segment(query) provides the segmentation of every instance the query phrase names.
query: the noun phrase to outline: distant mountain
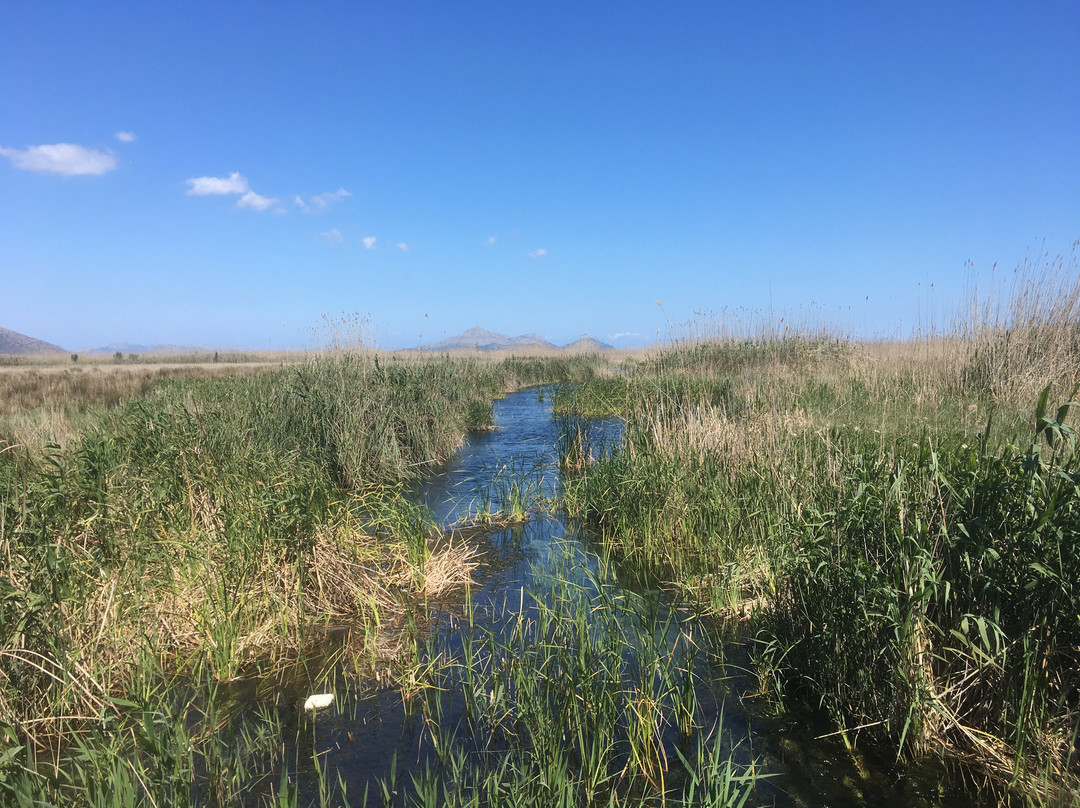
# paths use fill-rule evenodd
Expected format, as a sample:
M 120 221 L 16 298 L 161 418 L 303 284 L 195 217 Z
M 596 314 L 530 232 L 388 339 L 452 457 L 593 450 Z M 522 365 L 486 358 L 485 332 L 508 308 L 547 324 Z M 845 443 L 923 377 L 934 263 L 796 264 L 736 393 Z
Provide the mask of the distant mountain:
M 0 354 L 15 355 L 32 355 L 68 353 L 65 349 L 53 344 L 4 328 L 0 328 Z
M 592 352 L 606 350 L 613 350 L 612 346 L 586 334 L 574 341 L 564 346 L 562 350 L 573 352 Z
M 114 354 L 118 352 L 125 354 L 144 354 L 209 353 L 212 349 L 201 346 L 163 344 L 142 345 L 122 341 L 116 341 L 100 347 L 86 349 L 82 352 L 89 354 Z
M 492 351 L 519 348 L 540 348 L 557 350 L 557 347 L 535 334 L 528 334 L 515 337 L 488 331 L 479 327 L 473 327 L 454 337 L 420 346 L 417 350 L 428 352 L 440 352 L 456 350 L 469 350 Z

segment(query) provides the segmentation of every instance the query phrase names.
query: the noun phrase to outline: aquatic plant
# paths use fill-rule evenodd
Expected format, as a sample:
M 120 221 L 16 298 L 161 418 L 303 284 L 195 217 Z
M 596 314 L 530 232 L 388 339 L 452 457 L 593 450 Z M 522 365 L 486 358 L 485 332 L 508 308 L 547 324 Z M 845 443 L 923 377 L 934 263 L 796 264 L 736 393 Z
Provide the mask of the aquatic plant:
M 593 563 L 575 543 L 558 545 L 541 573 L 533 575 L 538 588 L 480 620 L 473 614 L 460 636 L 460 651 L 424 647 L 421 659 L 439 658 L 438 665 L 425 666 L 425 711 L 436 759 L 412 778 L 416 804 L 421 805 L 629 805 L 652 804 L 728 806 L 744 804 L 760 779 L 747 755 L 739 761 L 723 731 L 723 718 L 704 723 L 694 697 L 699 681 L 698 650 L 692 629 L 656 597 L 637 596 L 617 586 L 610 565 Z

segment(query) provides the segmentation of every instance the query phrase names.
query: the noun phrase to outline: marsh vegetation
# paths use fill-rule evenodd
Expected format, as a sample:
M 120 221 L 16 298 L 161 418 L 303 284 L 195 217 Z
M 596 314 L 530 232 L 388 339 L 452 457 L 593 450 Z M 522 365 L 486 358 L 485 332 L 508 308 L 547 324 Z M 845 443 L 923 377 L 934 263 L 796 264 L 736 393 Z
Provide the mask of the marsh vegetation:
M 490 425 L 492 399 L 508 388 L 554 380 L 550 373 L 593 373 L 596 359 L 569 360 L 564 366 L 440 359 L 407 364 L 339 350 L 292 366 L 226 378 L 159 378 L 144 390 L 140 381 L 116 402 L 56 401 L 36 412 L 9 415 L 0 452 L 0 529 L 5 570 L 0 586 L 0 711 L 6 745 L 1 783 L 12 794 L 59 803 L 117 801 L 233 804 L 252 786 L 254 771 L 280 757 L 279 719 L 270 712 L 241 721 L 240 740 L 221 737 L 230 684 L 265 678 L 304 660 L 308 649 L 321 643 L 326 625 L 349 625 L 349 654 L 358 669 L 371 673 L 385 648 L 377 631 L 416 600 L 467 579 L 470 551 L 443 541 L 429 515 L 402 496 L 401 484 L 455 451 L 468 430 Z M 56 412 L 76 412 L 63 446 L 32 421 L 54 422 Z M 53 392 L 56 378 L 40 374 L 13 382 Z
M 1074 261 L 1063 275 L 1046 266 L 1017 286 L 1004 305 L 978 305 L 950 334 L 899 344 L 864 344 L 791 332 L 765 340 L 691 338 L 621 376 L 570 389 L 555 403 L 566 424 L 567 504 L 618 554 L 655 571 L 715 614 L 743 624 L 763 693 L 779 711 L 793 704 L 812 704 L 827 714 L 845 745 L 887 749 L 900 761 L 941 754 L 990 795 L 1053 804 L 1072 804 L 1077 797 L 1080 666 L 1080 621 L 1075 581 L 1080 580 L 1080 468 L 1072 412 L 1080 380 L 1080 289 Z M 627 429 L 621 445 L 594 452 L 574 431 L 581 418 L 601 413 L 622 415 Z
M 745 335 L 716 322 L 678 334 L 668 347 L 614 363 L 600 356 L 399 359 L 342 346 L 286 364 L 95 378 L 92 370 L 9 371 L 0 423 L 0 802 L 16 805 L 580 805 L 812 803 L 822 792 L 798 792 L 763 742 L 745 734 L 778 716 L 799 716 L 856 774 L 829 802 L 896 801 L 927 805 L 990 800 L 1065 806 L 1077 800 L 1080 669 L 1080 475 L 1071 407 L 1080 381 L 1080 287 L 1074 282 L 1018 285 L 1004 307 L 976 306 L 952 330 L 900 343 L 860 343 L 808 329 Z M 496 458 L 482 484 L 461 493 L 463 505 L 435 514 L 416 481 L 439 473 L 471 431 L 479 444 L 496 422 L 492 400 L 533 385 L 554 412 L 548 456 Z M 355 765 L 373 704 L 401 736 L 411 738 L 411 758 Z M 935 783 L 904 791 L 902 780 L 930 760 L 941 770 Z M 303 712 L 307 695 L 335 692 L 325 711 Z M 499 572 L 500 545 L 529 571 Z M 597 418 L 615 419 L 616 429 L 596 430 Z

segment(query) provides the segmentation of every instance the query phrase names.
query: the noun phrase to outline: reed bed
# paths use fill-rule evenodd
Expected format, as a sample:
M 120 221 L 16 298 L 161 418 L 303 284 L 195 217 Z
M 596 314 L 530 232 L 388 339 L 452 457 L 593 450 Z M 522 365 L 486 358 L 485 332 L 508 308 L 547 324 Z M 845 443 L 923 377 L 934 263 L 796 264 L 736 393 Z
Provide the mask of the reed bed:
M 1008 306 L 984 306 L 962 327 L 902 344 L 861 343 L 810 334 L 679 343 L 624 375 L 569 389 L 555 402 L 565 423 L 562 453 L 568 504 L 618 552 L 658 571 L 699 603 L 742 624 L 755 643 L 759 677 L 779 707 L 790 700 L 822 709 L 850 745 L 864 743 L 908 758 L 937 753 L 960 762 L 996 796 L 1045 804 L 1072 804 L 1080 794 L 1080 763 L 1077 759 L 1080 625 L 1080 555 L 1080 468 L 1072 426 L 1080 373 L 1075 258 L 1061 283 L 1040 276 L 1013 288 Z M 619 447 L 592 447 L 580 427 L 584 415 L 617 414 L 626 420 L 625 439 Z
M 388 644 L 379 631 L 419 599 L 467 583 L 475 554 L 467 545 L 442 542 L 431 517 L 405 499 L 399 484 L 449 456 L 467 430 L 491 425 L 491 398 L 517 385 L 559 380 L 562 373 L 594 374 L 602 361 L 578 356 L 561 365 L 498 363 L 440 357 L 405 363 L 357 351 L 332 351 L 298 364 L 247 374 L 125 374 L 84 389 L 78 375 L 68 372 L 32 381 L 70 411 L 85 407 L 64 444 L 6 438 L 0 452 L 0 676 L 0 800 L 76 804 L 236 804 L 278 753 L 281 727 L 273 713 L 236 723 L 218 699 L 233 683 L 259 679 L 303 658 L 322 642 L 324 625 L 352 624 L 354 668 L 371 671 Z M 256 735 L 242 743 L 221 739 L 223 728 Z

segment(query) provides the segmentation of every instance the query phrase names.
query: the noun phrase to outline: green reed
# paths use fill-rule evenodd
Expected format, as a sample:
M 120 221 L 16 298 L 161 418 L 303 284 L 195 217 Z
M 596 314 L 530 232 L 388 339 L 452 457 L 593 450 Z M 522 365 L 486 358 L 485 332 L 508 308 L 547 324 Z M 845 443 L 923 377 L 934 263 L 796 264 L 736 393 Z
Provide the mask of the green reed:
M 154 727 L 191 726 L 194 703 L 212 712 L 218 683 L 263 676 L 304 654 L 322 624 L 343 619 L 358 625 L 357 669 L 369 669 L 379 623 L 428 588 L 427 563 L 437 532 L 429 517 L 404 500 L 398 484 L 450 455 L 468 429 L 490 425 L 490 399 L 511 386 L 567 370 L 592 374 L 600 360 L 583 358 L 561 369 L 439 358 L 408 362 L 342 351 L 250 377 L 159 380 L 141 396 L 88 415 L 80 435 L 65 446 L 4 443 L 0 447 L 0 618 L 0 790 L 10 800 L 40 800 L 72 804 L 235 804 L 237 790 L 263 766 L 252 757 L 237 759 L 220 742 L 224 726 L 246 726 L 210 713 L 196 724 L 203 750 L 196 764 L 184 763 L 191 738 L 152 741 Z M 177 675 L 196 699 L 177 704 L 168 694 Z M 280 739 L 271 725 L 258 748 L 280 749 Z M 168 772 L 168 786 L 153 785 Z
M 1069 405 L 1062 405 L 1056 418 L 1046 418 L 1046 395 L 1040 402 L 1039 429 L 1025 450 L 923 441 L 884 457 L 846 456 L 836 485 L 824 484 L 791 539 L 792 552 L 779 573 L 783 584 L 763 625 L 768 659 L 788 688 L 820 700 L 842 726 L 868 726 L 870 733 L 917 752 L 945 742 L 968 756 L 987 758 L 998 774 L 1053 799 L 1060 788 L 1076 788 L 1071 738 L 1080 719 L 1071 696 L 1080 685 L 1075 650 L 1080 639 L 1077 580 L 1080 575 L 1080 481 L 1073 435 L 1065 421 Z M 1054 773 L 1052 786 L 1039 782 L 1046 766 Z
M 555 491 L 545 482 L 543 460 L 523 458 L 505 463 L 496 462 L 496 468 L 490 479 L 480 483 L 476 499 L 470 506 L 469 513 L 460 527 L 476 525 L 510 525 L 527 521 L 536 513 L 553 507 Z
M 614 586 L 613 570 L 604 562 L 595 568 L 580 548 L 568 543 L 556 548 L 533 592 L 521 591 L 519 601 L 464 628 L 460 652 L 427 648 L 441 663 L 429 668 L 425 688 L 426 714 L 436 754 L 426 771 L 413 776 L 413 803 L 419 805 L 741 805 L 749 798 L 757 779 L 750 763 L 737 764 L 726 751 L 720 723 L 706 725 L 696 703 L 698 646 L 692 627 L 664 608 L 657 596 L 638 596 Z
M 625 377 L 565 391 L 557 406 L 565 415 L 560 450 L 569 506 L 623 556 L 653 568 L 719 614 L 742 621 L 757 638 L 758 675 L 777 697 L 823 707 L 852 746 L 861 740 L 911 756 L 946 752 L 1003 787 L 1049 803 L 1075 796 L 1079 771 L 1072 741 L 1080 722 L 1075 702 L 1078 634 L 1078 477 L 1066 388 L 1055 413 L 1051 389 L 1031 391 L 1037 429 L 1006 401 L 972 383 L 948 352 L 964 348 L 953 343 L 897 351 L 799 339 L 790 342 L 687 344 L 640 363 Z M 580 428 L 580 414 L 621 413 L 626 422 L 623 444 L 602 454 L 590 451 Z

